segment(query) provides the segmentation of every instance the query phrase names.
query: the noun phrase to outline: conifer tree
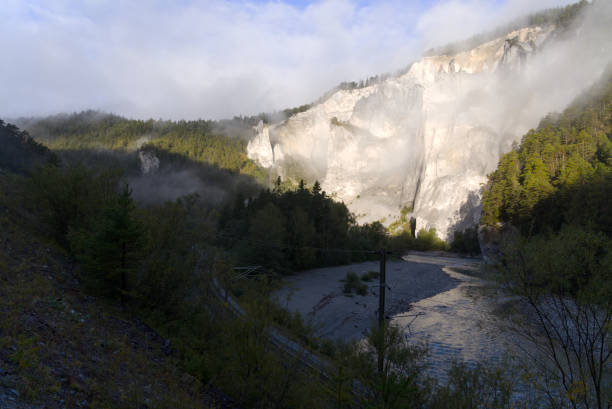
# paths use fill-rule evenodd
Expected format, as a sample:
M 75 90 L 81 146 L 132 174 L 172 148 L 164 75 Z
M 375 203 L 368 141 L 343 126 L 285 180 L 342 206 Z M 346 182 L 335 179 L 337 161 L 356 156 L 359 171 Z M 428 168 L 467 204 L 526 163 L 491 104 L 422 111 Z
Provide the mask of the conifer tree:
M 544 164 L 540 158 L 533 154 L 527 160 L 527 162 L 524 167 L 522 176 L 523 182 L 522 184 L 523 188 L 521 199 L 521 208 L 520 212 L 523 217 L 527 217 L 535 205 L 537 203 L 547 197 L 553 190 L 553 188 L 549 181 L 549 174 Z
M 131 196 L 131 191 L 127 183 L 114 202 L 110 204 L 104 212 L 95 232 L 89 238 L 86 243 L 87 247 L 82 254 L 81 258 L 86 276 L 86 282 L 92 290 L 103 295 L 119 296 L 123 305 L 129 292 L 129 276 L 137 266 L 139 252 L 142 246 L 142 240 L 143 232 L 141 224 L 134 215 L 135 205 Z

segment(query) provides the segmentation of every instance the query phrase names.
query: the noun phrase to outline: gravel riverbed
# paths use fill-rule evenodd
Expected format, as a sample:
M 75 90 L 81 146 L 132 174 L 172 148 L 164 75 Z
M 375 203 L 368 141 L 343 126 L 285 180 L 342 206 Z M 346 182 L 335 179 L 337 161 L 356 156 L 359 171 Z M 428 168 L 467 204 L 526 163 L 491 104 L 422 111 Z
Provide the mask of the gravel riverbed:
M 369 286 L 365 296 L 354 294 L 348 295 L 343 292 L 344 282 L 347 272 L 353 272 L 360 276 L 371 271 L 379 271 L 379 262 L 366 262 L 346 266 L 322 268 L 306 271 L 287 278 L 285 286 L 273 294 L 280 304 L 291 311 L 299 311 L 306 320 L 310 320 L 314 323 L 317 335 L 333 339 L 353 340 L 362 338 L 368 329 L 377 320 L 379 297 L 378 279 L 363 283 Z M 460 280 L 450 276 L 443 271 L 441 265 L 412 262 L 403 261 L 388 261 L 386 268 L 387 287 L 385 312 L 388 317 L 408 311 L 412 303 L 452 289 L 460 284 Z

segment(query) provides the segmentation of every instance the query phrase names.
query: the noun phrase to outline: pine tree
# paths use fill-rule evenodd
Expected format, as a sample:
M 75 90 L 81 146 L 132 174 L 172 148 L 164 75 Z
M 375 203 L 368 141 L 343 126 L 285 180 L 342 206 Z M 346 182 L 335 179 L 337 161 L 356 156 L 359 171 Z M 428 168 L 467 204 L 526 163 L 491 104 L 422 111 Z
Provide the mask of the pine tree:
M 135 217 L 135 205 L 131 196 L 131 191 L 127 183 L 116 199 L 105 211 L 96 230 L 85 243 L 87 247 L 81 257 L 86 276 L 86 282 L 92 291 L 109 296 L 119 296 L 123 305 L 129 292 L 129 287 L 128 283 L 130 274 L 138 265 L 138 258 L 142 243 L 143 232 L 141 224 Z
M 577 183 L 584 184 L 593 173 L 593 168 L 583 157 L 580 153 L 574 152 L 568 160 L 566 165 L 561 172 L 559 179 L 562 184 L 569 186 Z
M 523 188 L 521 196 L 521 204 L 520 215 L 526 219 L 529 215 L 535 204 L 542 200 L 552 193 L 554 189 L 549 180 L 549 175 L 545 165 L 539 157 L 532 153 L 527 160 L 523 169 L 522 178 L 522 184 Z
M 316 196 L 320 196 L 322 191 L 321 186 L 318 180 L 314 183 L 312 190 L 312 193 Z
M 502 217 L 507 220 L 512 220 L 515 218 L 518 208 L 518 204 L 521 192 L 521 186 L 519 181 L 520 171 L 520 166 L 518 153 L 515 151 L 511 151 L 505 158 L 502 169 L 502 177 L 504 182 L 501 187 L 502 189 Z
M 283 263 L 283 249 L 285 244 L 286 226 L 286 221 L 284 216 L 277 206 L 273 203 L 269 203 L 257 211 L 252 220 L 249 231 L 249 237 L 252 243 L 256 243 L 252 246 L 250 256 L 255 262 L 277 269 L 281 267 Z
M 274 187 L 273 191 L 277 194 L 281 194 L 282 192 L 282 181 L 281 176 L 278 176 L 274 183 Z

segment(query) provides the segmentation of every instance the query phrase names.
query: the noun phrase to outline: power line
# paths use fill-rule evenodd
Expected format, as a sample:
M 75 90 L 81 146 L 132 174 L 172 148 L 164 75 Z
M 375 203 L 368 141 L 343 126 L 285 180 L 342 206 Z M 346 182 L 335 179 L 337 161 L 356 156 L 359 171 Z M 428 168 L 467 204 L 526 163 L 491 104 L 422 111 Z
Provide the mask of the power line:
M 316 250 L 326 252 L 356 253 L 367 254 L 380 254 L 380 251 L 347 249 L 329 248 L 325 248 L 310 246 L 293 246 L 287 245 L 281 246 L 261 241 L 251 239 L 244 237 L 240 237 L 232 236 L 221 233 L 215 233 L 217 237 L 238 241 L 245 241 L 255 246 L 263 248 L 272 248 L 280 250 L 284 250 L 293 249 L 297 250 L 306 249 Z M 486 310 L 480 310 L 476 308 L 460 305 L 451 305 L 440 301 L 435 303 L 437 304 L 451 308 L 456 308 L 468 310 L 472 310 L 478 312 L 483 312 Z M 415 305 L 415 303 L 411 303 L 413 307 L 424 309 L 427 307 L 424 307 Z M 385 287 L 391 291 L 391 297 L 393 297 L 392 288 L 388 285 Z M 399 262 L 410 262 L 400 258 Z M 373 286 L 379 287 L 380 283 Z M 392 254 L 394 253 L 388 252 L 386 254 Z
M 255 246 L 283 250 L 293 249 L 298 250 L 303 250 L 307 249 L 320 251 L 325 252 L 348 253 L 374 254 L 378 254 L 380 251 L 364 250 L 349 249 L 331 248 L 326 248 L 311 246 L 303 246 L 281 245 L 276 245 L 266 242 L 251 239 L 244 237 L 240 237 L 232 236 L 221 233 L 216 233 L 215 236 L 222 238 L 238 241 L 245 241 Z
M 373 254 L 380 254 L 380 250 L 376 251 L 368 250 L 344 249 L 336 248 L 326 248 L 311 246 L 276 245 L 266 242 L 243 237 L 233 236 L 218 232 L 214 236 L 221 238 L 237 241 L 245 241 L 256 247 L 281 250 L 281 251 L 290 249 L 299 250 L 310 249 L 325 252 L 348 253 Z M 472 307 L 461 305 L 452 305 L 439 301 L 435 304 L 447 307 L 457 309 L 471 310 L 479 313 L 486 312 L 484 309 L 479 309 Z M 415 305 L 415 303 L 411 303 L 412 308 L 416 308 L 425 309 L 426 307 Z M 390 296 L 393 297 L 393 293 L 392 288 L 388 285 L 385 287 L 391 291 Z M 399 262 L 410 262 L 400 258 Z M 386 255 L 393 255 L 393 253 L 387 251 Z M 376 287 L 381 286 L 378 283 Z

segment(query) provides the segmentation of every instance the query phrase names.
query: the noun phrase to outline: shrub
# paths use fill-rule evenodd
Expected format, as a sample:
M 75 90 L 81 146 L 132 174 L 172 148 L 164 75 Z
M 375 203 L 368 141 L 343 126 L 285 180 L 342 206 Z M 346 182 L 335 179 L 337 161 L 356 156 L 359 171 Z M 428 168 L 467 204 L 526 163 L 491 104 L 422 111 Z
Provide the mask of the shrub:
M 370 271 L 366 273 L 365 273 L 361 276 L 361 280 L 366 282 L 370 282 L 371 281 L 379 278 L 379 272 L 375 271 Z
M 344 293 L 348 295 L 352 293 L 353 289 L 358 294 L 363 296 L 367 294 L 367 285 L 361 283 L 360 278 L 353 272 L 347 272 L 346 276 L 344 280 Z
M 433 227 L 427 230 L 421 228 L 418 233 L 414 245 L 414 249 L 423 251 L 428 250 L 446 250 L 447 246 L 446 242 L 442 240 L 437 237 L 436 231 Z
M 469 228 L 463 231 L 455 231 L 453 241 L 451 245 L 451 250 L 458 252 L 470 254 L 480 254 L 480 247 L 478 239 L 478 233 L 476 228 Z

